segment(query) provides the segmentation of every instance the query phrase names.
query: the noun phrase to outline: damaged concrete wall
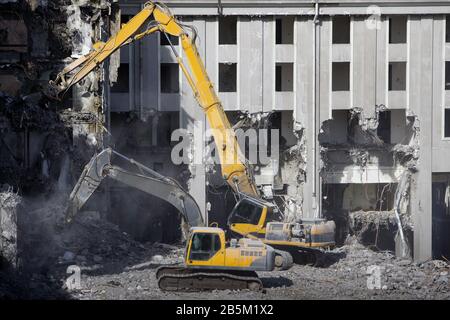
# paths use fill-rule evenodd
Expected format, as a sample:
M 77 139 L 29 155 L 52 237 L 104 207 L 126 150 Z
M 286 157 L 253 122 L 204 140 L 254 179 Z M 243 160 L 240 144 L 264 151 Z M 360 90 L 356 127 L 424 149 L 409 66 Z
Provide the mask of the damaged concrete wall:
M 399 125 L 398 120 L 385 122 L 384 113 L 389 112 L 385 106 L 375 108 L 375 117 L 366 117 L 361 109 L 356 108 L 347 112 L 337 111 L 333 112 L 333 120 L 328 120 L 323 124 L 319 138 L 321 145 L 321 154 L 323 163 L 322 172 L 324 179 L 324 213 L 332 215 L 337 222 L 338 227 L 359 235 L 361 240 L 367 244 L 372 241 L 371 245 L 395 251 L 395 240 L 401 228 L 402 243 L 412 248 L 411 232 L 413 227 L 409 203 L 410 199 L 410 178 L 417 172 L 418 146 L 416 136 L 415 117 L 403 117 L 405 122 L 402 129 L 392 132 L 392 128 Z M 397 143 L 391 143 L 391 137 L 397 135 L 400 130 L 404 133 L 402 138 L 396 139 Z M 347 135 L 336 139 L 336 128 Z M 385 231 L 383 237 L 379 237 L 380 222 Z M 344 230 L 339 230 L 338 234 L 345 238 Z M 379 129 L 387 127 L 387 135 Z M 341 201 L 335 201 L 337 196 Z M 408 238 L 404 236 L 407 231 Z
M 387 184 L 400 184 L 404 172 L 413 176 L 411 186 L 419 191 L 422 184 L 414 181 L 418 168 L 427 177 L 428 167 L 421 160 L 422 152 L 432 152 L 428 134 L 422 135 L 423 130 L 429 130 L 429 118 L 424 124 L 418 103 L 422 99 L 419 94 L 429 97 L 430 91 L 417 84 L 421 81 L 428 81 L 428 60 L 422 62 L 421 55 L 428 56 L 429 52 L 417 45 L 431 38 L 435 44 L 442 40 L 442 17 L 428 16 L 423 21 L 426 30 L 419 39 L 412 39 L 407 43 L 389 44 L 389 17 L 381 17 L 378 28 L 368 28 L 367 16 L 351 16 L 347 43 L 333 43 L 334 15 L 320 13 L 317 25 L 313 20 L 311 3 L 302 4 L 303 14 L 285 3 L 277 10 L 285 15 L 290 11 L 293 24 L 293 39 L 287 43 L 276 43 L 276 17 L 271 7 L 253 8 L 251 3 L 226 8 L 229 14 L 236 16 L 236 44 L 219 45 L 220 20 L 214 6 L 199 9 L 205 16 L 185 17 L 209 1 L 186 4 L 175 1 L 169 1 L 188 24 L 194 25 L 198 30 L 200 52 L 212 81 L 220 87 L 220 64 L 236 64 L 235 92 L 218 92 L 226 110 L 237 110 L 253 114 L 266 115 L 275 111 L 292 111 L 293 115 L 289 128 L 295 138 L 282 152 L 281 176 L 273 177 L 274 185 L 287 184 L 285 206 L 293 209 L 289 220 L 321 216 L 324 197 L 321 184 L 378 183 L 381 188 Z M 193 131 L 195 120 L 205 120 L 183 76 L 178 78 L 180 92 L 161 92 L 161 64 L 177 62 L 167 54 L 169 48 L 155 35 L 151 40 L 131 48 L 128 53 L 130 92 L 125 97 L 127 107 L 114 111 L 134 113 L 142 120 L 149 119 L 154 130 L 158 121 L 154 112 L 180 111 L 180 126 Z M 99 71 L 92 74 L 72 91 L 71 111 L 67 109 L 63 115 L 72 120 L 70 136 L 80 168 L 94 150 L 103 144 L 104 107 L 109 105 L 108 89 L 98 80 L 115 77 L 114 67 L 120 62 L 110 62 L 109 74 Z M 66 19 L 50 29 L 58 30 L 58 35 L 49 35 L 67 55 L 78 56 L 84 53 L 93 43 L 106 35 L 103 26 L 119 19 L 107 2 L 71 1 L 58 12 Z M 209 184 L 213 179 L 208 166 L 187 166 L 186 182 L 206 214 L 209 199 L 212 203 L 212 210 L 223 205 L 223 197 L 213 198 Z M 389 66 L 391 62 L 407 63 L 409 87 L 402 90 L 391 90 L 389 84 Z M 276 67 L 279 63 L 292 65 L 293 86 L 286 91 L 277 91 Z M 348 86 L 347 90 L 333 90 L 333 63 L 344 63 L 348 65 L 348 74 L 338 74 Z M 399 130 L 395 131 L 391 124 L 389 143 L 380 132 L 380 115 L 388 112 L 396 119 Z M 123 2 L 126 15 L 133 15 L 140 10 L 142 2 Z M 348 110 L 351 117 L 335 126 L 334 111 Z M 411 196 L 409 181 L 404 189 L 392 190 L 403 202 Z M 434 56 L 433 63 L 434 80 L 443 77 L 438 71 L 440 65 Z M 20 76 L 13 79 L 9 78 L 9 92 L 16 91 Z M 340 7 L 329 6 L 323 9 L 347 15 Z M 407 109 L 405 121 L 393 114 Z M 249 9 L 265 11 L 262 16 L 253 16 Z M 437 164 L 434 156 L 432 166 L 444 171 L 445 165 Z M 427 149 L 417 149 L 418 141 L 426 143 Z M 427 228 L 428 218 L 416 220 Z M 23 139 L 15 132 L 8 140 Z M 443 93 L 437 89 L 433 89 L 434 99 Z M 428 25 L 430 18 L 436 32 L 431 32 Z M 23 150 L 22 144 L 10 142 L 19 150 Z M 421 54 L 409 57 L 406 53 L 413 51 Z M 19 40 L 24 38 L 23 26 L 20 29 Z M 117 30 L 118 23 L 112 23 L 108 27 Z M 48 172 L 46 160 L 41 171 Z M 36 72 L 31 65 L 28 75 Z M 439 144 L 441 150 L 445 150 L 445 144 Z M 38 11 L 42 4 L 33 7 Z M 406 212 L 403 204 L 400 212 Z M 315 28 L 319 33 L 314 37 Z
M 13 136 L 22 131 L 30 140 L 23 143 L 23 151 L 21 155 L 13 154 L 12 157 L 21 161 L 24 166 L 34 166 L 33 159 L 39 147 L 35 148 L 34 144 L 42 144 L 32 131 L 41 131 L 45 140 L 53 134 L 52 123 L 60 123 L 60 127 L 67 127 L 74 136 L 65 138 L 73 139 L 77 152 L 82 153 L 97 141 L 102 141 L 103 130 L 102 89 L 100 82 L 103 76 L 99 70 L 95 72 L 73 90 L 73 96 L 59 103 L 47 99 L 42 93 L 49 80 L 72 59 L 86 53 L 94 42 L 101 40 L 112 30 L 116 30 L 119 23 L 114 15 L 118 8 L 114 1 L 102 1 L 98 2 L 82 1 L 67 2 L 63 1 L 4 1 L 0 27 L 7 41 L 16 45 L 0 47 L 2 53 L 0 73 L 3 75 L 0 89 L 3 93 L 3 115 L 9 111 L 14 113 L 9 115 L 19 119 L 21 114 L 27 115 L 26 119 L 34 123 L 34 129 L 25 121 L 21 120 L 12 125 Z M 3 147 L 12 151 L 19 143 L 13 147 L 4 144 Z M 80 136 L 83 144 L 78 145 Z M 116 72 L 111 73 L 113 79 Z M 20 104 L 26 105 L 19 109 Z M 11 100 L 5 96 L 12 96 Z M 11 83 L 18 84 L 13 87 Z M 9 136 L 4 134 L 6 140 Z M 90 154 L 84 156 L 89 158 Z
M 103 109 L 110 104 L 105 100 L 104 91 L 109 89 L 109 83 L 116 81 L 120 57 L 119 52 L 116 52 L 105 65 L 108 70 L 104 72 L 105 68 L 99 68 L 89 74 L 84 80 L 73 87 L 72 92 L 72 108 L 75 113 L 92 114 L 93 121 L 88 122 L 81 120 L 73 124 L 74 136 L 74 147 L 89 159 L 92 151 L 85 152 L 87 150 L 101 148 L 103 144 L 105 113 L 110 111 Z M 87 53 L 91 50 L 94 43 L 100 41 L 106 41 L 110 35 L 117 31 L 120 27 L 120 16 L 118 7 L 115 3 L 118 1 L 104 1 L 94 2 L 81 0 L 71 2 L 73 3 L 65 8 L 67 19 L 67 28 L 72 49 L 71 58 L 75 59 Z M 106 75 L 109 80 L 105 79 Z
M 320 23 L 315 27 L 312 19 L 297 19 L 297 35 L 299 43 L 311 43 L 317 46 L 300 46 L 297 51 L 297 87 L 297 107 L 294 111 L 295 119 L 304 131 L 305 152 L 303 156 L 306 160 L 306 181 L 303 185 L 303 212 L 310 215 L 319 212 L 321 203 L 325 206 L 321 213 L 330 218 L 340 219 L 341 211 L 350 209 L 345 203 L 356 204 L 352 209 L 356 212 L 361 201 L 356 193 L 343 191 L 349 187 L 344 185 L 342 190 L 333 195 L 341 197 L 337 207 L 331 209 L 327 203 L 331 195 L 322 191 L 322 184 L 337 184 L 398 183 L 405 175 L 407 180 L 416 175 L 419 158 L 419 136 L 417 135 L 420 116 L 414 117 L 418 113 L 407 111 L 403 126 L 398 112 L 391 112 L 391 109 L 407 109 L 406 95 L 404 91 L 388 91 L 387 58 L 401 61 L 403 54 L 388 44 L 388 18 L 381 17 L 378 28 L 368 28 L 366 17 L 354 17 L 351 22 L 352 26 L 348 43 L 334 44 L 331 31 L 334 17 L 319 16 Z M 345 89 L 336 90 L 332 85 L 335 76 L 343 77 L 342 73 L 334 76 L 332 64 L 350 62 L 348 78 L 350 85 Z M 403 188 L 395 194 L 396 198 L 401 198 L 403 213 L 410 196 L 409 184 L 400 184 Z M 385 131 L 385 119 L 379 119 L 389 112 L 389 128 Z M 418 61 L 409 67 L 418 70 L 423 70 Z M 394 208 L 391 207 L 389 216 L 397 220 Z M 421 95 L 428 96 L 431 91 L 422 90 Z M 413 227 L 409 216 L 407 228 Z M 348 218 L 344 218 L 343 227 L 349 223 Z M 318 33 L 314 43 L 314 27 Z M 394 128 L 392 116 L 397 121 Z M 413 214 L 408 205 L 408 215 Z M 393 53 L 386 54 L 391 48 Z M 348 116 L 340 112 L 347 111 Z
M 418 101 L 406 83 L 414 84 L 410 81 L 400 81 L 406 86 L 390 86 L 389 66 L 391 62 L 402 64 L 410 77 L 421 80 L 421 73 L 427 72 L 415 57 L 408 61 L 408 48 L 420 51 L 412 42 L 389 44 L 389 20 L 387 16 L 381 16 L 376 28 L 371 28 L 367 16 L 351 16 L 347 43 L 333 43 L 333 15 L 319 14 L 318 23 L 314 23 L 311 10 L 305 15 L 295 17 L 293 42 L 279 46 L 276 42 L 276 26 L 273 12 L 258 18 L 247 13 L 237 17 L 236 43 L 224 45 L 219 44 L 220 20 L 215 13 L 201 8 L 209 17 L 189 17 L 186 21 L 199 29 L 200 51 L 212 80 L 219 88 L 219 95 L 227 111 L 236 110 L 262 115 L 275 111 L 293 110 L 292 132 L 297 138 L 294 145 L 283 151 L 283 158 L 281 183 L 288 181 L 288 195 L 294 200 L 287 206 L 293 208 L 295 218 L 320 216 L 323 199 L 322 184 L 377 183 L 382 187 L 386 184 L 400 184 L 405 175 L 410 179 L 416 172 L 421 153 L 417 146 L 420 138 L 417 129 L 422 127 L 421 116 L 410 108 L 411 100 Z M 171 93 L 170 97 L 164 93 L 158 96 L 158 79 L 153 78 L 154 86 L 147 84 L 140 101 L 143 109 L 155 103 L 159 110 L 180 110 L 181 126 L 192 130 L 195 120 L 204 120 L 183 77 L 180 80 L 182 90 L 179 94 Z M 199 203 L 206 203 L 210 196 L 206 195 L 205 181 L 211 182 L 212 178 L 204 169 L 191 166 L 189 184 Z M 276 68 L 269 67 L 284 63 L 293 64 L 293 91 L 280 92 L 276 88 Z M 220 64 L 237 64 L 236 89 L 231 92 L 220 92 L 221 75 Z M 344 82 L 349 85 L 346 90 L 334 90 L 333 63 L 344 63 L 348 65 L 348 75 Z M 404 188 L 392 189 L 390 196 L 402 199 L 401 212 L 405 212 L 411 195 L 409 181 Z M 162 46 L 152 51 L 155 55 L 141 58 L 151 60 L 151 71 L 157 70 L 153 60 L 156 55 L 161 63 L 174 62 L 166 54 L 168 49 Z M 344 126 L 333 127 L 334 111 L 348 110 L 351 116 L 348 122 L 344 120 Z M 179 15 L 192 15 L 191 7 L 199 8 L 202 4 L 179 5 L 178 1 L 169 1 Z M 388 113 L 391 117 L 389 130 L 383 132 L 385 123 L 380 116 Z M 141 99 L 150 90 L 155 101 L 147 102 Z M 244 9 L 228 7 L 228 13 L 238 15 Z M 139 6 L 131 5 L 126 7 L 130 14 L 138 12 Z M 223 205 L 219 200 L 214 200 L 212 208 Z M 335 13 L 348 15 L 339 8 L 333 8 Z M 426 90 L 420 93 L 428 97 L 430 93 Z M 245 68 L 252 64 L 251 73 Z M 291 9 L 286 5 L 284 15 Z M 316 39 L 313 32 L 316 28 L 318 33 Z M 440 36 L 433 34 L 436 42 Z M 350 132 L 341 131 L 345 126 Z M 253 4 L 245 4 L 246 10 Z M 347 75 L 339 74 L 341 80 Z M 144 72 L 141 78 L 149 76 Z M 137 78 L 135 73 L 129 79 Z M 249 56 L 255 57 L 251 62 Z
M 104 110 L 102 106 L 105 85 L 109 85 L 101 71 L 96 71 L 61 102 L 50 99 L 45 95 L 47 85 L 65 65 L 89 50 L 94 42 L 105 39 L 112 31 L 117 30 L 119 22 L 116 18 L 119 11 L 117 1 L 12 1 L 2 0 L 1 4 L 0 19 L 0 34 L 1 38 L 0 55 L 0 183 L 9 185 L 13 193 L 19 194 L 26 204 L 21 214 L 27 217 L 29 224 L 22 226 L 28 230 L 17 229 L 19 241 L 30 242 L 31 238 L 25 240 L 25 234 L 44 217 L 37 215 L 28 215 L 30 208 L 44 198 L 54 194 L 67 195 L 84 164 L 103 140 Z M 33 238 L 37 247 L 39 241 L 45 242 L 43 235 Z M 110 69 L 113 80 L 115 73 L 114 67 L 118 64 L 113 62 Z M 43 220 L 49 229 L 54 219 Z

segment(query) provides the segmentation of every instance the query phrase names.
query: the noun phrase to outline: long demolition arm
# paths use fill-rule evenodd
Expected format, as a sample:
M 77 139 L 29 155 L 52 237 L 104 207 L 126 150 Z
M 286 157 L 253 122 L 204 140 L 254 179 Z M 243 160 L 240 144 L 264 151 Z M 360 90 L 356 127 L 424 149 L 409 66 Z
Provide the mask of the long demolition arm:
M 68 214 L 70 218 L 82 207 L 98 187 L 106 176 L 130 186 L 157 197 L 173 205 L 183 216 L 189 226 L 203 226 L 204 222 L 200 209 L 192 196 L 188 193 L 174 180 L 163 176 L 141 164 L 118 153 L 108 148 L 93 157 L 85 167 L 79 179 L 70 196 L 70 206 Z M 139 173 L 132 172 L 111 164 L 111 158 L 113 154 L 122 158 L 139 169 Z
M 70 64 L 58 75 L 55 81 L 51 83 L 55 96 L 61 96 L 72 86 L 80 81 L 121 47 L 157 31 L 179 37 L 183 51 L 187 61 L 187 66 L 172 47 L 178 62 L 199 104 L 205 113 L 211 128 L 221 163 L 221 169 L 223 177 L 234 190 L 253 197 L 258 197 L 258 192 L 240 149 L 233 129 L 230 124 L 219 99 L 208 76 L 195 44 L 195 37 L 191 38 L 185 30 L 187 27 L 179 23 L 167 8 L 158 3 L 149 2 L 145 4 L 144 9 L 123 26 L 119 32 L 105 43 L 95 43 L 93 51 Z M 145 31 L 138 33 L 139 29 L 148 21 L 148 27 Z M 153 20 L 149 19 L 153 16 Z

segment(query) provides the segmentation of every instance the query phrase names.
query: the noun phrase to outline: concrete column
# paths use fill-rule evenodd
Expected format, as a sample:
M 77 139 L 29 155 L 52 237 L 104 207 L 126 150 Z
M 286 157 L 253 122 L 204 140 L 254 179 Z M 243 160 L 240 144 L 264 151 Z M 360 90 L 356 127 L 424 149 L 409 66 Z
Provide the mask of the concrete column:
M 263 87 L 262 89 L 263 79 L 263 22 L 261 19 L 254 19 L 250 17 L 241 17 L 239 21 L 238 34 L 238 86 L 239 106 L 241 110 L 247 110 L 254 113 L 263 111 Z
M 444 89 L 445 75 L 445 62 L 447 59 L 450 48 L 445 42 L 446 31 L 445 30 L 446 27 L 445 16 L 441 15 L 437 16 L 434 16 L 434 21 L 433 32 L 434 36 L 433 53 L 433 123 L 433 165 L 432 169 L 433 173 L 442 172 L 450 172 L 450 161 L 442 161 L 442 159 L 450 159 L 450 142 L 448 139 L 444 139 L 444 109 L 449 107 L 448 99 Z
M 418 136 L 418 144 L 420 151 L 418 165 L 418 172 L 413 175 L 411 183 L 411 200 L 410 204 L 414 227 L 414 252 L 413 256 L 415 261 L 426 261 L 432 257 L 432 199 L 431 195 L 432 189 L 432 127 L 433 83 L 432 79 L 433 57 L 433 18 L 428 16 L 415 16 L 410 18 L 409 29 L 409 58 L 408 62 L 409 78 L 408 95 L 410 112 L 417 116 L 419 129 Z
M 142 62 L 140 75 L 142 80 L 140 86 L 140 115 L 144 120 L 150 111 L 154 110 L 161 111 L 159 90 L 160 72 L 160 61 L 159 38 L 156 33 L 141 40 L 141 60 Z
M 331 90 L 330 81 L 331 72 L 330 68 L 331 62 L 331 20 L 322 20 L 319 26 L 317 26 L 316 61 L 314 59 L 314 50 L 313 46 L 306 46 L 305 43 L 314 43 L 314 24 L 312 19 L 304 19 L 302 18 L 296 21 L 297 38 L 296 45 L 296 85 L 296 106 L 294 110 L 294 118 L 304 129 L 303 133 L 305 138 L 306 150 L 306 180 L 303 186 L 303 218 L 310 218 L 317 217 L 320 213 L 321 191 L 321 177 L 319 176 L 320 166 L 320 152 L 318 139 L 321 123 L 329 118 L 331 114 L 330 94 Z M 315 77 L 314 74 L 314 64 L 317 63 Z M 313 83 L 316 82 L 316 91 Z M 315 104 L 317 109 L 314 112 Z
M 306 145 L 305 147 L 306 157 L 306 180 L 303 186 L 303 217 L 313 217 L 312 190 L 312 163 L 309 156 L 312 151 L 312 144 L 315 138 L 313 135 L 311 125 L 313 116 L 314 90 L 313 84 L 314 80 L 313 71 L 314 73 L 314 64 L 313 49 L 312 45 L 303 45 L 307 43 L 313 44 L 314 30 L 314 26 L 312 19 L 304 18 L 299 18 L 296 22 L 296 56 L 296 81 L 297 85 L 295 93 L 296 95 L 296 105 L 294 109 L 294 118 L 296 122 L 304 128 L 303 133 Z
M 263 54 L 263 63 L 262 68 L 263 72 L 262 81 L 263 91 L 262 96 L 263 112 L 269 112 L 273 110 L 275 106 L 275 21 L 270 17 L 263 17 L 263 46 L 262 50 Z
M 351 83 L 352 91 L 351 89 L 352 102 L 351 107 L 358 107 L 363 108 L 365 117 L 375 117 L 376 89 L 377 59 L 377 28 L 368 29 L 365 17 L 355 17 L 352 22 L 352 40 Z
M 181 76 L 180 121 L 180 127 L 186 129 L 193 137 L 192 143 L 195 161 L 189 166 L 191 177 L 188 183 L 189 192 L 197 202 L 206 222 L 206 213 L 206 174 L 205 167 L 202 162 L 198 162 L 198 159 L 202 159 L 204 152 L 203 136 L 193 136 L 195 131 L 196 135 L 199 131 L 195 129 L 196 124 L 202 123 L 202 130 L 205 130 L 206 124 L 205 114 L 198 104 L 194 97 L 193 92 L 184 75 Z M 201 57 L 205 62 L 206 50 L 207 46 L 217 47 L 215 42 L 210 43 L 206 36 L 205 20 L 199 20 L 195 19 L 192 21 L 186 21 L 186 23 L 195 27 L 198 33 L 197 46 Z
M 318 29 L 319 31 L 316 46 L 316 54 L 319 60 L 319 64 L 316 71 L 317 75 L 315 78 L 319 80 L 318 87 L 319 92 L 316 92 L 316 99 L 319 105 L 318 116 L 320 121 L 316 133 L 317 134 L 315 138 L 317 141 L 321 122 L 330 119 L 332 114 L 331 103 L 331 95 L 332 89 L 331 85 L 332 73 L 332 21 L 328 18 L 319 16 L 320 22 Z M 302 45 L 306 45 L 304 41 Z
M 377 29 L 376 58 L 376 99 L 375 103 L 378 105 L 382 104 L 387 105 L 388 83 L 388 59 L 387 55 L 388 35 L 388 23 L 386 18 L 382 18 L 378 25 L 379 25 L 379 29 Z

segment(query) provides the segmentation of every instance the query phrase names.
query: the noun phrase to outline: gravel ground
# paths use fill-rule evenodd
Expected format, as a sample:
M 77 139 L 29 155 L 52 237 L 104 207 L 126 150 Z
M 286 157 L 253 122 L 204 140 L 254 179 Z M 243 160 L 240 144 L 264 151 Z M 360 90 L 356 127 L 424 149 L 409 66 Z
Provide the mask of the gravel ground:
M 346 245 L 330 252 L 331 264 L 325 268 L 297 265 L 286 271 L 258 273 L 265 287 L 264 292 L 238 291 L 223 291 L 188 293 L 160 292 L 155 276 L 156 268 L 161 265 L 182 263 L 184 250 L 181 245 L 177 246 L 161 244 L 144 244 L 133 241 L 127 234 L 119 231 L 117 227 L 102 220 L 89 218 L 80 220 L 66 229 L 61 229 L 53 238 L 54 243 L 46 243 L 52 249 L 38 269 L 20 273 L 4 271 L 0 273 L 0 298 L 9 299 L 183 299 L 235 299 L 239 300 L 272 299 L 450 299 L 449 263 L 439 260 L 429 261 L 422 264 L 416 264 L 404 259 L 396 259 L 390 252 L 374 252 L 361 245 L 354 239 L 349 239 Z M 81 273 L 81 289 L 69 290 L 65 284 L 68 277 L 67 268 L 72 265 L 79 265 Z M 378 270 L 380 282 L 370 280 L 376 279 Z M 376 268 L 374 273 L 368 274 L 369 269 Z M 375 285 L 373 289 L 368 289 L 368 283 Z M 36 243 L 36 247 L 42 248 L 43 244 Z M 35 256 L 29 261 L 34 261 L 39 257 Z M 43 254 L 44 250 L 39 250 L 39 256 Z M 45 241 L 51 241 L 46 236 Z
M 174 264 L 182 260 L 183 249 L 156 245 L 143 246 L 140 257 L 130 253 L 125 260 L 115 261 L 104 261 L 99 255 L 94 255 L 96 263 L 83 262 L 81 268 L 81 290 L 68 290 L 63 284 L 68 275 L 66 271 L 68 262 L 62 261 L 45 274 L 32 274 L 28 282 L 28 298 L 97 300 L 108 299 L 214 299 L 222 300 L 229 299 L 247 300 L 270 299 L 450 299 L 449 272 L 449 265 L 442 261 L 432 261 L 422 264 L 411 263 L 407 260 L 396 259 L 388 252 L 373 252 L 358 244 L 351 244 L 333 251 L 342 258 L 327 268 L 319 268 L 297 265 L 287 271 L 258 273 L 265 287 L 264 292 L 240 291 L 227 290 L 223 291 L 188 293 L 179 293 L 163 292 L 159 290 L 155 276 L 155 269 L 162 264 Z M 374 265 L 380 268 L 380 288 L 368 289 L 368 267 Z M 10 298 L 23 297 L 16 283 L 12 283 L 15 290 Z M 88 252 L 88 261 L 92 258 Z M 11 283 L 15 279 L 8 278 Z
M 71 293 L 72 297 L 78 299 L 234 299 L 375 299 L 450 299 L 449 272 L 449 265 L 441 261 L 432 261 L 419 265 L 413 264 L 406 260 L 395 259 L 390 253 L 382 252 L 373 252 L 357 244 L 351 244 L 338 249 L 334 252 L 346 256 L 327 268 L 319 268 L 297 265 L 287 271 L 269 273 L 265 272 L 258 273 L 266 287 L 265 292 L 256 293 L 247 290 L 243 291 L 222 291 L 191 293 L 168 293 L 162 292 L 158 289 L 155 277 L 155 268 L 160 264 L 152 262 L 151 256 L 148 263 L 144 263 L 123 269 L 118 272 L 90 272 L 82 272 L 82 290 Z M 380 267 L 380 289 L 368 289 L 367 281 L 368 277 L 367 268 L 373 265 Z M 163 258 L 163 262 L 169 262 L 176 259 L 177 254 L 182 254 L 182 249 L 170 250 L 169 254 Z

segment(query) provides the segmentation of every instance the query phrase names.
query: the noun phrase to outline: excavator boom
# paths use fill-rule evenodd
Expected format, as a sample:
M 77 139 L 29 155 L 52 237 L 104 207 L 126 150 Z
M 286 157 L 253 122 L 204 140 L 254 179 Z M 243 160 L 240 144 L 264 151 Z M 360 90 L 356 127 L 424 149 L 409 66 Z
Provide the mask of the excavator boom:
M 76 60 L 67 66 L 59 73 L 54 81 L 50 81 L 50 85 L 47 94 L 52 97 L 58 99 L 63 98 L 66 92 L 74 85 L 78 83 L 86 77 L 91 72 L 115 52 L 123 46 L 128 44 L 145 35 L 138 34 L 138 32 L 142 25 L 148 20 L 152 13 L 154 5 L 146 5 L 143 10 L 136 15 L 126 24 L 122 27 L 118 33 L 109 39 L 106 43 L 100 42 L 95 43 L 92 51 Z M 158 28 L 150 28 L 145 31 L 144 34 L 149 34 L 155 32 Z
M 120 29 L 120 31 L 105 43 L 100 42 L 95 44 L 93 51 L 73 62 L 60 72 L 55 80 L 50 82 L 49 95 L 60 99 L 69 88 L 78 83 L 116 51 L 123 46 L 157 31 L 179 37 L 187 64 L 172 46 L 173 52 L 199 104 L 204 111 L 210 125 L 221 163 L 221 170 L 224 178 L 234 191 L 255 197 L 259 196 L 256 186 L 246 164 L 235 135 L 213 86 L 208 76 L 195 44 L 195 30 L 192 28 L 193 37 L 186 31 L 187 27 L 178 22 L 168 9 L 160 3 L 150 2 L 146 3 L 142 10 Z M 141 29 L 147 22 L 147 29 Z
M 194 198 L 188 193 L 174 180 L 163 176 L 132 159 L 128 158 L 113 150 L 108 148 L 93 157 L 85 167 L 79 179 L 70 196 L 70 206 L 68 214 L 70 219 L 86 202 L 98 187 L 104 178 L 109 177 L 118 181 L 164 200 L 174 206 L 183 216 L 186 222 L 190 226 L 204 226 L 204 221 L 201 212 Z M 132 172 L 111 164 L 111 158 L 113 154 L 122 158 L 135 166 L 139 171 L 139 173 Z

